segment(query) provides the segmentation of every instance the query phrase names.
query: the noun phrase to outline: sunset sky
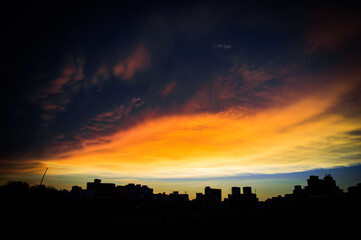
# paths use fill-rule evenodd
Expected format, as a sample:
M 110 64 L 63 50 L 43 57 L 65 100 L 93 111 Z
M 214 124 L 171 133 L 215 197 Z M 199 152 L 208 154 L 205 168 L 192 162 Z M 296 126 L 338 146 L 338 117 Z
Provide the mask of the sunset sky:
M 44 183 L 60 189 L 78 185 L 82 186 L 96 178 L 122 185 L 133 182 L 153 187 L 155 193 L 177 191 L 189 193 L 191 199 L 207 185 L 222 189 L 224 198 L 232 186 L 252 186 L 261 200 L 280 194 L 290 193 L 296 184 L 305 185 L 309 175 L 332 174 L 343 189 L 361 182 L 361 19 L 360 7 L 313 1 L 309 4 L 244 1 L 170 1 L 129 1 L 101 3 L 53 1 L 47 3 L 26 2 L 7 7 L 8 16 L 2 16 L 3 33 L 1 77 L 2 91 L 0 104 L 3 113 L 1 118 L 0 185 L 15 179 L 38 185 L 45 169 L 49 168 Z

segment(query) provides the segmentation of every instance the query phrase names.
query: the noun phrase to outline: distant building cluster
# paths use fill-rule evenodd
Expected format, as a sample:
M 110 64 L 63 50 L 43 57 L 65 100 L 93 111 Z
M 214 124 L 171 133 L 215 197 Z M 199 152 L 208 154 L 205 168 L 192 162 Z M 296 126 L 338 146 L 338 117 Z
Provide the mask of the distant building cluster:
M 345 196 L 352 196 L 356 197 L 361 195 L 361 184 L 349 188 L 346 194 L 336 185 L 336 182 L 331 175 L 325 175 L 322 180 L 317 176 L 310 176 L 307 182 L 307 186 L 302 188 L 299 184 L 295 186 L 292 194 L 287 194 L 283 197 L 279 196 L 268 199 L 264 202 L 260 202 L 256 194 L 252 192 L 252 188 L 248 186 L 243 187 L 241 193 L 241 187 L 232 187 L 230 195 L 222 201 L 222 190 L 206 186 L 203 193 L 196 193 L 196 198 L 190 201 L 187 193 L 182 194 L 178 191 L 174 191 L 170 194 L 162 193 L 153 194 L 153 189 L 145 185 L 131 183 L 124 186 L 117 186 L 112 183 L 102 183 L 100 179 L 94 179 L 94 182 L 88 182 L 85 190 L 78 186 L 73 186 L 70 193 L 74 197 L 81 199 L 105 199 L 135 201 L 150 200 L 165 204 L 180 205 L 184 206 L 190 203 L 196 206 L 208 208 L 227 208 L 235 210 L 241 210 L 254 209 L 258 207 L 283 205 L 292 204 L 301 205 L 311 201 L 333 201 Z
M 342 189 L 337 186 L 335 181 L 332 176 L 327 174 L 321 179 L 317 176 L 311 175 L 307 181 L 307 185 L 303 189 L 301 185 L 294 186 L 293 194 L 287 194 L 283 197 L 279 195 L 279 196 L 271 198 L 266 200 L 264 206 L 271 207 L 284 207 L 301 208 L 320 207 L 324 207 L 332 205 L 343 204 L 347 204 L 348 201 L 352 201 L 356 199 L 360 200 L 361 196 L 361 182 L 356 186 L 349 187 L 347 193 L 344 193 Z
M 319 179 L 319 176 L 315 176 L 311 175 L 307 181 L 307 186 L 305 186 L 303 190 L 300 185 L 296 185 L 294 188 L 293 193 L 294 195 L 315 196 L 325 195 L 328 196 L 335 196 L 340 195 L 344 192 L 337 186 L 336 187 L 336 182 L 331 175 L 325 175 L 324 179 Z
M 233 209 L 250 209 L 256 208 L 258 203 L 258 199 L 255 193 L 252 193 L 252 188 L 250 187 L 243 187 L 243 194 L 241 194 L 241 191 L 239 187 L 232 187 L 232 194 L 228 194 L 228 199 L 225 199 L 225 202 L 229 201 L 228 202 L 229 207 Z
M 117 186 L 112 183 L 102 183 L 100 179 L 94 179 L 94 182 L 87 182 L 87 189 L 85 190 L 78 186 L 73 186 L 71 192 L 72 193 L 78 195 L 80 198 L 85 199 L 94 198 L 105 199 L 128 200 L 132 200 L 136 201 L 144 199 L 153 199 L 153 189 L 145 185 L 137 184 L 130 183 L 124 186 Z
M 196 196 L 195 202 L 201 205 L 213 208 L 215 207 L 219 207 L 222 201 L 222 197 L 221 199 L 222 194 L 221 189 L 217 189 L 211 188 L 208 186 L 206 186 L 205 189 L 204 194 L 202 193 L 197 193 Z
M 317 176 L 310 176 L 305 187 L 296 184 L 292 193 L 261 201 L 260 202 L 250 186 L 239 187 L 235 186 L 231 188 L 231 193 L 222 200 L 222 190 L 206 186 L 203 193 L 197 193 L 195 199 L 190 200 L 188 194 L 175 191 L 171 193 L 154 193 L 152 188 L 145 185 L 131 183 L 122 186 L 111 183 L 103 183 L 99 178 L 87 183 L 86 190 L 79 186 L 73 186 L 71 191 L 63 190 L 57 190 L 50 186 L 40 185 L 30 186 L 23 182 L 10 182 L 4 186 L 0 186 L 0 206 L 3 206 L 4 219 L 11 219 L 3 229 L 7 230 L 4 239 L 11 238 L 15 233 L 22 232 L 26 233 L 33 232 L 35 237 L 40 231 L 42 235 L 45 228 L 47 237 L 56 234 L 64 234 L 58 239 L 111 239 L 121 233 L 129 233 L 140 239 L 177 239 L 187 239 L 191 236 L 197 239 L 232 238 L 242 232 L 242 239 L 310 239 L 311 235 L 318 239 L 334 239 L 335 231 L 340 234 L 339 239 L 351 239 L 358 234 L 359 218 L 361 211 L 361 184 L 349 187 L 346 194 L 339 188 L 332 176 L 326 175 L 322 179 Z M 30 219 L 34 216 L 39 216 L 39 221 L 19 221 L 19 219 Z M 349 234 L 343 238 L 344 232 Z M 39 222 L 42 227 L 39 231 Z M 216 230 L 220 235 L 215 235 Z M 66 229 L 63 232 L 58 229 Z

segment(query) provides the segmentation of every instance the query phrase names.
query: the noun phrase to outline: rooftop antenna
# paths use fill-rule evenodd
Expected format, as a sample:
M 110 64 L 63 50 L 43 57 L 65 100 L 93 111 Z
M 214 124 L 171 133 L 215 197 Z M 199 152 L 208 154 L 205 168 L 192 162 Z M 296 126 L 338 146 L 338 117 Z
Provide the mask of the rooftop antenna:
M 46 169 L 41 180 L 40 185 L 41 186 L 45 176 L 48 169 L 47 167 Z

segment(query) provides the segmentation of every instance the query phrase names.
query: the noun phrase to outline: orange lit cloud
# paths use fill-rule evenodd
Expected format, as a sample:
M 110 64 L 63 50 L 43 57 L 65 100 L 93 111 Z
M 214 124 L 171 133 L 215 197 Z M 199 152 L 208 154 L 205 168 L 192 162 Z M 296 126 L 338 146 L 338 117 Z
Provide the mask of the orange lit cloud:
M 323 76 L 330 83 L 315 91 L 316 87 L 308 89 L 302 94 L 297 95 L 297 89 L 288 89 L 287 99 L 278 104 L 249 113 L 239 106 L 231 105 L 227 108 L 217 112 L 199 112 L 176 114 L 155 118 L 147 118 L 142 122 L 126 130 L 120 130 L 114 134 L 102 137 L 99 144 L 86 144 L 90 141 L 84 141 L 83 148 L 68 152 L 51 158 L 43 163 L 52 168 L 54 174 L 72 174 L 99 173 L 106 172 L 108 176 L 153 177 L 157 178 L 174 177 L 196 177 L 233 175 L 246 172 L 273 173 L 299 171 L 317 168 L 326 168 L 342 165 L 346 166 L 360 162 L 359 158 L 349 156 L 360 156 L 360 144 L 355 137 L 345 134 L 361 128 L 360 119 L 346 118 L 342 114 L 329 112 L 334 105 L 358 83 L 359 72 L 353 72 L 346 76 L 328 75 Z M 102 115 L 102 118 L 113 117 L 112 113 Z
M 149 67 L 150 63 L 150 58 L 149 54 L 147 50 L 144 45 L 139 45 L 126 59 L 122 60 L 119 61 L 113 68 L 113 74 L 116 76 L 120 77 L 125 80 L 127 80 L 133 77 L 136 72 L 140 72 L 143 71 Z

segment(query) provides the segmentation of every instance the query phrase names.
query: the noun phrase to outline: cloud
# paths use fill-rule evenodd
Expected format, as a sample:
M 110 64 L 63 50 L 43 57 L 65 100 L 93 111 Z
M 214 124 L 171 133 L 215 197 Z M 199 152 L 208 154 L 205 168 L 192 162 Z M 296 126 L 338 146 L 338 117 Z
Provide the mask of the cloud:
M 211 46 L 214 48 L 227 49 L 231 49 L 233 46 L 234 45 L 226 44 L 219 44 Z
M 144 101 L 143 103 L 141 99 L 142 98 L 132 97 L 128 103 L 120 105 L 120 106 L 115 108 L 111 111 L 105 112 L 98 115 L 92 119 L 93 121 L 98 122 L 114 123 L 124 118 L 125 117 L 129 116 L 130 112 L 135 109 L 139 108 L 140 106 L 144 104 Z
M 355 136 L 361 136 L 361 129 L 358 129 L 356 130 L 351 131 L 345 133 L 348 135 Z
M 170 94 L 175 92 L 176 84 L 176 82 L 173 82 L 166 84 L 160 91 L 161 96 L 164 97 L 168 96 Z
M 63 92 L 65 93 L 54 94 L 56 95 L 51 95 L 47 97 L 40 102 L 40 104 L 43 110 L 47 112 L 60 112 L 65 110 L 66 109 L 66 105 L 68 105 L 70 101 L 70 97 L 71 97 L 69 93 Z
M 34 160 L 25 160 L 27 161 L 19 160 L 15 160 L 13 159 L 9 161 L 5 160 L 0 160 L 0 181 L 3 179 L 1 178 L 7 175 L 17 174 L 22 175 L 23 178 L 24 176 L 25 175 L 30 174 L 34 172 L 38 172 L 39 173 L 45 169 L 45 165 L 40 161 Z
M 47 121 L 53 120 L 55 117 L 55 115 L 53 114 L 42 114 L 41 117 L 42 120 Z
M 109 77 L 109 73 L 107 68 L 105 66 L 101 66 L 96 72 L 94 76 L 91 81 L 92 85 L 96 85 L 103 81 L 104 81 Z
M 307 53 L 313 54 L 311 53 L 322 52 L 320 53 L 336 52 L 358 43 L 361 33 L 361 19 L 358 13 L 349 12 L 345 12 L 327 9 L 323 9 L 316 12 L 310 17 L 312 24 L 306 31 L 306 35 Z
M 63 110 L 66 108 L 61 106 L 60 106 L 54 103 L 55 102 L 48 101 L 44 101 L 42 105 L 43 110 L 47 111 L 56 110 L 58 111 Z
M 246 172 L 269 173 L 289 172 L 356 164 L 360 162 L 360 141 L 353 137 L 361 127 L 359 119 L 345 117 L 342 112 L 329 111 L 339 103 L 339 99 L 354 89 L 359 82 L 360 70 L 341 68 L 309 74 L 297 72 L 283 79 L 283 84 L 265 88 L 278 71 L 271 72 L 263 67 L 257 68 L 244 65 L 232 68 L 230 72 L 224 76 L 216 77 L 211 83 L 203 85 L 191 98 L 183 103 L 184 111 L 174 111 L 170 114 L 143 114 L 141 119 L 125 128 L 116 128 L 125 119 L 133 120 L 130 113 L 140 99 L 132 98 L 127 104 L 95 116 L 91 124 L 84 126 L 83 135 L 79 134 L 79 140 L 83 143 L 82 147 L 50 157 L 47 164 L 55 169 L 59 168 L 59 174 L 68 171 L 72 173 L 82 173 L 98 170 L 123 176 L 165 178 L 170 177 L 195 177 L 230 176 Z M 255 98 L 271 99 L 268 105 L 254 103 Z M 114 130 L 106 134 L 108 127 Z M 101 166 L 98 159 L 102 159 Z M 279 95 L 274 97 L 276 91 Z
M 194 112 L 211 111 L 215 110 L 218 111 L 228 107 L 234 103 L 235 100 L 238 105 L 237 98 L 237 94 L 239 91 L 239 82 L 231 77 L 218 77 L 211 82 L 204 85 L 191 97 L 187 100 L 184 106 L 184 112 Z
M 244 81 L 244 87 L 248 90 L 254 89 L 258 87 L 267 81 L 273 78 L 273 77 L 267 70 L 262 67 L 261 67 L 254 69 L 250 69 L 250 68 L 247 64 L 243 64 L 243 66 L 242 67 L 238 69 L 237 73 L 242 76 L 242 77 Z
M 41 96 L 42 98 L 46 98 L 51 95 L 63 93 L 65 91 L 64 87 L 71 85 L 80 80 L 84 79 L 84 72 L 83 74 L 84 68 L 83 70 L 84 61 L 80 59 L 68 59 L 69 63 L 65 66 L 63 68 L 59 77 L 52 81 L 46 86 L 44 87 L 40 90 L 42 94 Z
M 81 127 L 77 130 L 75 134 L 69 138 L 55 138 L 46 147 L 48 152 L 54 154 L 61 152 L 66 152 L 75 149 L 83 148 L 91 145 L 108 143 L 110 141 L 107 136 L 115 131 L 119 131 L 119 129 L 123 128 L 128 125 L 124 122 L 132 120 L 131 113 L 135 111 L 145 103 L 141 99 L 137 97 L 133 97 L 123 104 L 112 109 L 108 111 L 98 114 L 88 121 Z
M 77 58 L 68 57 L 67 62 L 61 69 L 57 77 L 56 77 L 48 83 L 40 87 L 31 94 L 29 98 L 30 101 L 40 106 L 40 107 L 44 112 L 40 117 L 43 126 L 49 126 L 48 123 L 53 122 L 56 117 L 56 112 L 61 112 L 66 110 L 66 106 L 70 103 L 71 98 L 73 94 L 79 91 L 79 82 L 85 78 L 84 73 L 84 65 L 85 61 L 81 59 Z
M 219 113 L 198 114 L 167 116 L 156 119 L 149 119 L 127 130 L 123 130 L 107 138 L 111 141 L 105 144 L 98 144 L 70 152 L 70 157 L 61 160 L 51 159 L 46 163 L 53 167 L 61 166 L 73 171 L 88 171 L 92 169 L 115 172 L 123 175 L 155 177 L 179 177 L 232 175 L 244 172 L 270 173 L 300 171 L 320 167 L 329 167 L 358 163 L 358 159 L 350 159 L 346 161 L 342 157 L 352 154 L 360 154 L 358 145 L 353 145 L 341 138 L 335 139 L 337 135 L 360 126 L 343 118 L 341 125 L 339 116 L 329 116 L 310 123 L 301 125 L 286 132 L 279 132 L 280 129 L 304 120 L 323 111 L 332 103 L 332 98 L 320 104 L 321 99 L 317 97 L 311 97 L 300 101 L 294 102 L 280 109 L 276 108 L 261 111 L 254 115 L 245 116 L 235 109 Z M 349 144 L 348 152 L 333 153 L 329 149 L 345 148 L 344 144 Z M 101 168 L 99 164 L 99 159 L 103 159 Z
M 264 91 L 257 89 L 263 85 L 274 77 L 271 73 L 267 72 L 263 67 L 251 69 L 247 64 L 243 64 L 241 67 L 237 66 L 233 66 L 230 70 L 228 75 L 220 76 L 216 77 L 213 81 L 204 85 L 190 98 L 186 102 L 184 110 L 187 112 L 208 111 L 221 111 L 233 106 L 243 106 L 250 110 L 258 105 L 263 105 L 266 100 L 270 101 L 270 96 L 264 93 L 263 91 L 269 92 L 272 86 L 267 86 Z
M 107 171 L 121 175 L 159 177 L 176 176 L 180 177 L 191 176 L 215 176 L 219 174 L 231 175 L 249 171 L 265 173 L 306 170 L 315 167 L 331 167 L 337 165 L 346 165 L 359 162 L 358 143 L 338 137 L 361 128 L 358 120 L 345 118 L 340 112 L 329 110 L 339 104 L 340 99 L 359 85 L 360 69 L 340 67 L 327 71 L 305 73 L 292 66 L 287 70 L 247 64 L 234 65 L 225 75 L 215 77 L 209 82 L 204 84 L 190 97 L 179 103 L 171 111 L 169 106 L 139 109 L 144 103 L 140 98 L 134 97 L 113 108 L 95 115 L 72 136 L 56 140 L 44 155 L 48 158 L 42 162 L 56 169 L 54 174 L 81 173 L 96 171 Z M 155 94 L 163 92 L 171 94 L 178 85 L 169 83 Z M 348 152 L 334 153 L 332 149 L 345 149 L 346 144 Z M 281 84 L 273 84 L 276 78 L 281 78 Z M 98 159 L 102 160 L 101 166 Z
M 123 79 L 124 80 L 128 80 L 132 78 L 136 72 L 141 72 L 148 68 L 150 65 L 150 57 L 148 52 L 144 45 L 139 45 L 127 58 L 119 61 L 113 68 L 113 74 Z

